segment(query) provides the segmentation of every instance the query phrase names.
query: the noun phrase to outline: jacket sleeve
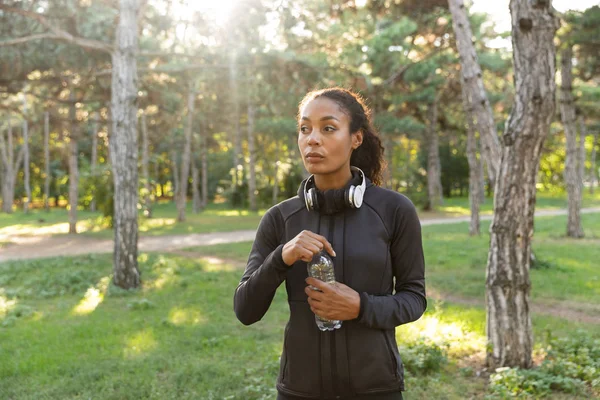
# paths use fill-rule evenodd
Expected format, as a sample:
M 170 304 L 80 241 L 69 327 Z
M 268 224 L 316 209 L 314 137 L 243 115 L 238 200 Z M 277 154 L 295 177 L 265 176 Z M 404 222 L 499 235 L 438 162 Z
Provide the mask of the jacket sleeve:
M 238 286 L 235 291 L 234 300 L 234 309 L 237 317 L 244 325 L 250 325 L 260 320 L 267 311 L 279 286 L 284 280 L 289 267 L 284 262 L 282 258 L 282 250 L 283 246 L 280 242 L 281 233 L 283 229 L 282 222 L 278 223 L 276 216 L 280 216 L 279 211 L 272 207 L 261 219 L 245 271 Z
M 397 326 L 417 320 L 421 317 L 427 307 L 425 288 L 425 280 L 424 273 L 425 269 L 422 245 L 421 227 L 415 207 L 407 198 L 396 210 L 394 218 L 394 230 L 390 245 L 393 273 L 395 280 L 395 294 L 379 296 L 360 293 L 361 303 L 358 321 L 376 329 L 392 329 Z

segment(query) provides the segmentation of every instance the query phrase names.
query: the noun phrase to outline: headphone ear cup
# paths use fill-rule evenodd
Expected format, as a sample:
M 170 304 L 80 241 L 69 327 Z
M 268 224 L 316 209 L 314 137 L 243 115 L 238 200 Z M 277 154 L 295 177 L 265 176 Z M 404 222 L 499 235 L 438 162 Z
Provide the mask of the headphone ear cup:
M 344 195 L 344 200 L 347 207 L 354 208 L 354 198 L 355 186 L 351 185 L 345 190 Z
M 318 203 L 316 190 L 313 188 L 312 188 L 308 190 L 308 195 L 310 198 L 310 208 L 315 211 L 319 211 L 319 205 Z

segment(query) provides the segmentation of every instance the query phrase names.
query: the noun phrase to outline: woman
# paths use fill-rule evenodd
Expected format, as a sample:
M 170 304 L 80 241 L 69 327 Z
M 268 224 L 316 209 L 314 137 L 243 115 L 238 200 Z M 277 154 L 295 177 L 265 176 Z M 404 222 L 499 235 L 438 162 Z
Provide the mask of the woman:
M 301 184 L 298 195 L 271 208 L 261 220 L 245 271 L 234 296 L 234 309 L 239 320 L 246 325 L 259 321 L 268 310 L 278 286 L 285 281 L 290 311 L 290 319 L 286 327 L 277 388 L 280 400 L 312 399 L 401 400 L 404 387 L 404 373 L 395 338 L 395 327 L 419 319 L 426 307 L 423 256 L 420 225 L 415 208 L 408 198 L 396 192 L 379 187 L 384 163 L 381 141 L 371 126 L 368 110 L 358 95 L 341 88 L 332 88 L 308 93 L 300 104 L 298 144 L 305 167 L 312 176 Z M 328 252 L 334 260 L 336 283 L 332 285 L 308 277 L 306 263 L 322 250 Z M 322 332 L 315 325 L 315 314 L 326 319 L 343 321 L 340 329 Z M 316 287 L 321 291 L 311 290 L 308 285 Z

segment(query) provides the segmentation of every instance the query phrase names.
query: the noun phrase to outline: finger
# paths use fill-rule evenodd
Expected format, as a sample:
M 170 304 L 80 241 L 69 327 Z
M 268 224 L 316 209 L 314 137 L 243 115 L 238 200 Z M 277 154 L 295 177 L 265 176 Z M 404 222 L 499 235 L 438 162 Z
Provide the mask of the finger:
M 302 261 L 309 262 L 311 261 L 314 255 L 313 256 L 313 252 L 305 248 L 300 248 L 299 250 L 300 258 Z
M 315 278 L 310 277 L 305 280 L 307 284 L 308 284 L 315 287 L 323 292 L 326 292 L 331 290 L 331 289 L 330 285 L 325 282 L 322 281 Z
M 311 237 L 320 242 L 325 249 L 331 256 L 336 257 L 336 254 L 331 244 L 325 237 L 321 235 L 315 234 L 311 232 L 312 233 Z
M 306 293 L 309 299 L 309 300 L 313 300 L 321 302 L 323 299 L 323 293 L 313 289 L 309 286 L 308 285 L 305 289 L 305 293 Z

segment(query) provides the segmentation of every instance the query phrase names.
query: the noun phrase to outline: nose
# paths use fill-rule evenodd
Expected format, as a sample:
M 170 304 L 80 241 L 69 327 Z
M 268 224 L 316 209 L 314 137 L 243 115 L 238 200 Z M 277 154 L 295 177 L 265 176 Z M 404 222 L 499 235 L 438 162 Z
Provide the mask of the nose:
M 311 131 L 310 135 L 308 137 L 308 145 L 320 145 L 321 143 L 320 133 L 318 129 L 314 128 Z

